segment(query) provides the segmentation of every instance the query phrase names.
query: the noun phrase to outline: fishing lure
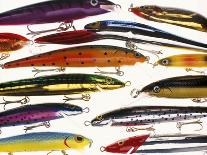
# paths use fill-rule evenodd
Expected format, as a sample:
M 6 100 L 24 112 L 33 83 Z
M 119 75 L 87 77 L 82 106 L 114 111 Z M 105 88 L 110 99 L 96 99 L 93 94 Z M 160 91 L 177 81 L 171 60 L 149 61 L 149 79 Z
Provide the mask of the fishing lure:
M 64 22 L 56 29 L 52 29 L 55 30 L 66 30 L 71 27 L 72 27 L 72 21 L 74 20 L 83 18 L 91 16 L 103 14 L 114 10 L 117 6 L 121 7 L 120 6 L 111 2 L 107 0 L 78 0 L 80 1 L 74 0 L 52 0 L 43 2 L 33 4 L 4 12 L 0 14 L 0 25 L 23 25 L 40 24 L 51 23 L 60 22 Z M 51 31 L 51 30 L 40 31 L 38 32 L 34 32 L 28 28 L 32 34 L 33 33 L 39 34 L 39 33 Z M 70 26 L 66 24 L 71 23 Z
M 25 127 L 25 132 L 34 128 L 42 126 L 49 127 L 50 127 L 50 121 L 52 120 L 64 118 L 66 116 L 73 116 L 81 114 L 84 112 L 89 112 L 89 108 L 82 109 L 81 107 L 74 105 L 70 104 L 50 103 L 44 103 L 46 104 L 28 105 L 22 106 L 20 107 L 2 112 L 0 112 L 0 128 L 5 127 L 15 126 L 24 125 L 28 125 L 41 122 L 43 123 L 32 126 Z
M 53 151 L 61 151 L 63 155 L 67 155 L 66 150 L 81 150 L 88 146 L 90 147 L 92 144 L 92 140 L 80 135 L 70 133 L 50 132 L 40 132 L 36 133 L 32 133 L 10 137 L 0 139 L 0 152 L 8 152 L 8 155 L 13 155 L 14 152 L 29 152 L 46 151 L 50 151 L 50 153 Z
M 144 5 L 146 6 L 135 7 L 130 8 L 129 11 L 134 13 L 136 15 L 145 19 L 153 21 L 162 23 L 166 23 L 175 25 L 192 29 L 200 31 L 207 32 L 207 19 L 203 16 L 197 13 L 187 10 L 175 8 L 162 7 L 153 5 Z
M 5 64 L 1 66 L 5 69 L 9 68 L 26 67 L 49 67 L 53 66 L 60 67 L 119 67 L 129 65 L 133 65 L 138 62 L 143 62 L 147 60 L 147 58 L 140 53 L 133 50 L 128 49 L 114 46 L 102 45 L 85 45 L 87 46 L 83 46 L 67 48 L 53 51 L 46 53 L 33 56 L 13 61 L 5 63 Z M 121 71 L 117 71 L 119 72 L 115 72 L 115 74 L 119 74 L 120 72 L 122 75 Z
M 177 135 L 162 136 L 156 137 L 158 136 L 143 135 L 139 135 L 141 136 L 135 136 L 123 139 L 120 140 L 105 147 L 103 146 L 100 148 L 101 152 L 120 153 L 125 154 L 142 153 L 146 154 L 151 153 L 161 154 L 162 153 L 179 153 L 183 152 L 185 153 L 187 152 L 206 151 L 207 137 L 206 135 L 187 135 L 175 136 Z
M 200 47 L 207 48 L 207 44 L 202 43 L 187 39 L 188 38 L 183 38 L 181 37 L 170 33 L 144 24 L 127 21 L 105 20 L 107 21 L 100 21 L 88 24 L 85 27 L 86 30 L 94 31 L 98 32 L 103 31 L 122 32 L 131 32 L 134 34 L 142 35 L 151 37 L 156 38 L 161 38 L 174 41 L 183 43 Z
M 1 55 L 0 60 L 7 59 L 5 58 L 9 57 L 9 53 L 13 52 L 14 51 L 18 50 L 22 48 L 30 43 L 30 41 L 26 38 L 17 34 L 9 33 L 0 33 L 0 51 Z
M 207 96 L 207 76 L 203 75 L 189 75 L 185 76 L 182 76 L 169 78 L 157 81 L 150 84 L 146 86 L 140 90 L 134 89 L 132 90 L 131 94 L 134 98 L 138 97 L 141 93 L 145 93 L 151 96 L 169 98 L 176 98 L 180 99 L 189 98 L 194 98 L 193 101 L 196 102 L 204 102 L 207 100 L 205 99 Z M 204 98 L 204 101 L 201 101 L 202 98 Z
M 154 131 L 153 125 L 155 124 L 162 123 L 177 122 L 177 127 L 180 131 L 183 125 L 192 124 L 197 124 L 201 126 L 202 128 L 202 123 L 200 120 L 202 118 L 206 118 L 207 116 L 207 108 L 205 107 L 186 107 L 164 106 L 136 106 L 134 107 L 127 107 L 111 111 L 97 116 L 96 118 L 89 122 L 87 120 L 85 123 L 86 127 L 87 125 L 98 126 L 104 126 L 108 125 L 112 126 L 127 127 L 127 132 L 134 132 L 138 130 L 147 130 Z M 141 126 L 145 126 L 147 128 L 137 128 Z M 194 121 L 191 120 L 197 119 L 199 120 Z M 191 121 L 192 122 L 185 122 L 187 121 Z

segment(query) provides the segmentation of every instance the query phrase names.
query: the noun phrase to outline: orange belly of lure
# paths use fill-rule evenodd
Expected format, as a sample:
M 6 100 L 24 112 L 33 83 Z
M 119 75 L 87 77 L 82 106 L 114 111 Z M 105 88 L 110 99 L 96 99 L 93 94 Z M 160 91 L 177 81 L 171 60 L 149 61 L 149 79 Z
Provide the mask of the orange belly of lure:
M 129 49 L 119 47 L 102 45 L 87 45 L 89 46 L 84 46 L 68 48 L 64 49 L 57 50 L 46 53 L 33 56 L 17 60 L 4 64 L 3 68 L 8 68 L 29 67 L 48 67 L 52 66 L 61 67 L 113 67 L 128 66 L 133 65 L 138 62 L 142 62 L 146 61 L 146 57 L 140 53 L 137 52 Z

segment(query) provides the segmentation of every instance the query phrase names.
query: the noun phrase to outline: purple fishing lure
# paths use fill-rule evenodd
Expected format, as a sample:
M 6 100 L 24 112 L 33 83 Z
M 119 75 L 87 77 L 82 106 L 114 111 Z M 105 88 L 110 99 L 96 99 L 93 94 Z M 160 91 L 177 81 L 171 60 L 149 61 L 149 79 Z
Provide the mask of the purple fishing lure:
M 5 12 L 1 13 L 0 16 L 0 25 L 22 25 L 41 24 L 45 23 L 64 22 L 71 22 L 74 20 L 96 15 L 103 14 L 114 10 L 117 6 L 117 5 L 107 0 L 52 0 L 50 1 L 42 2 L 35 4 L 33 4 Z

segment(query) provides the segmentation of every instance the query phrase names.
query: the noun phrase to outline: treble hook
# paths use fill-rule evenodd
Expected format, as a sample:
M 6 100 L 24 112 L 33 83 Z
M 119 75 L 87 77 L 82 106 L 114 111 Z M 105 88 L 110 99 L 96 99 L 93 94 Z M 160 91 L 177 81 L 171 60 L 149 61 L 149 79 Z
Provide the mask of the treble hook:
M 141 92 L 141 91 L 135 88 L 130 92 L 130 94 L 133 98 L 137 98 Z
M 203 98 L 203 100 L 200 98 L 196 98 L 191 100 L 196 103 L 203 103 L 207 102 L 207 98 Z
M 72 100 L 78 100 L 89 101 L 91 98 L 90 94 L 83 94 L 81 95 L 83 96 L 79 97 L 74 98 L 76 97 L 73 98 L 65 96 L 63 97 L 66 97 L 62 100 L 66 101 L 63 103 L 65 103 Z
M 186 70 L 185 68 L 186 72 L 193 72 L 205 75 L 205 71 L 202 71 L 194 70 L 191 68 L 186 68 Z
M 195 121 L 189 122 L 177 122 L 176 126 L 180 131 L 182 127 L 182 126 L 190 124 L 197 124 L 201 126 L 201 128 L 197 130 L 194 131 L 201 131 L 203 128 L 202 122 L 203 123 L 200 119 Z
M 148 56 L 146 56 L 146 62 L 151 65 L 152 65 L 153 69 L 154 68 L 159 65 L 157 64 L 159 63 L 154 62 L 156 63 L 151 63 L 150 61 L 150 57 Z
M 13 101 L 9 101 L 5 100 L 4 96 L 3 99 L 4 102 L 0 103 L 1 104 L 5 105 L 4 106 L 4 111 L 6 109 L 6 105 L 10 104 L 19 103 L 22 105 L 26 104 L 30 101 L 29 97 L 25 96 L 24 98 L 19 100 Z
M 127 127 L 126 130 L 128 132 L 135 132 L 141 130 L 151 131 L 155 132 L 155 128 L 153 128 L 153 124 L 152 126 L 144 128 L 131 127 Z
M 1 60 L 3 60 L 11 56 L 10 55 L 9 53 L 2 53 L 0 59 Z
M 93 73 L 104 74 L 114 74 L 119 76 L 123 76 L 124 74 L 124 72 L 120 70 L 120 67 L 115 67 L 116 72 L 103 71 L 98 68 L 97 67 L 98 71 L 99 72 L 95 72 Z
M 34 67 L 33 66 L 34 70 L 31 71 L 34 72 L 35 72 L 34 77 L 36 77 L 36 75 L 42 72 L 48 72 L 52 71 L 61 72 L 65 72 L 66 68 L 62 67 L 60 67 L 52 69 L 38 69 Z
M 31 126 L 29 126 L 27 127 L 26 125 L 24 131 L 25 129 L 25 133 L 27 133 L 27 131 L 32 130 L 35 128 L 39 127 L 44 126 L 47 128 L 49 128 L 51 126 L 49 121 L 45 122 L 35 125 Z
M 71 28 L 74 28 L 72 29 L 76 30 L 74 24 L 73 26 L 73 22 L 65 23 L 67 22 L 61 22 L 63 23 L 59 23 L 61 24 L 56 28 L 45 30 L 39 31 L 35 31 L 31 30 L 30 26 L 32 25 L 27 25 L 27 30 L 28 28 L 29 33 L 26 34 L 28 35 L 33 35 L 33 37 L 37 35 L 41 35 L 39 34 L 55 31 L 66 31 Z
M 68 155 L 65 150 L 63 150 L 60 152 L 64 155 Z

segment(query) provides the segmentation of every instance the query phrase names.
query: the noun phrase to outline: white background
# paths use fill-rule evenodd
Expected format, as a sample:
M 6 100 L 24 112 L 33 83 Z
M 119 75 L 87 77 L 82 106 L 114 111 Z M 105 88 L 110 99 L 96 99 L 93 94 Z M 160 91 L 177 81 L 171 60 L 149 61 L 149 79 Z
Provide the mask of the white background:
M 151 82 L 168 77 L 177 76 L 188 74 L 183 68 L 173 68 L 157 67 L 153 69 L 151 65 L 145 63 L 143 64 L 138 64 L 133 67 L 123 67 L 122 69 L 126 74 L 122 77 L 113 76 L 123 81 L 132 81 L 132 86 L 121 89 L 112 91 L 91 94 L 92 98 L 89 102 L 79 101 L 74 101 L 70 103 L 90 108 L 90 113 L 51 122 L 51 128 L 45 129 L 44 127 L 33 130 L 36 132 L 41 131 L 49 131 L 68 132 L 81 134 L 94 140 L 92 148 L 79 152 L 68 151 L 69 154 L 95 155 L 108 154 L 107 152 L 101 153 L 99 150 L 100 146 L 105 146 L 114 142 L 120 139 L 135 135 L 138 135 L 144 133 L 140 131 L 135 133 L 126 133 L 125 128 L 107 127 L 84 127 L 84 121 L 93 119 L 95 116 L 107 111 L 125 106 L 146 105 L 175 105 L 179 106 L 184 105 L 199 105 L 193 103 L 190 99 L 182 100 L 159 99 L 150 97 L 143 95 L 136 99 L 132 99 L 130 96 L 130 91 L 134 88 L 140 89 Z M 85 24 L 99 20 L 109 19 L 126 20 L 147 24 L 187 38 L 196 40 L 202 42 L 207 43 L 207 38 L 206 33 L 202 32 L 165 24 L 147 21 L 136 16 L 129 12 L 128 9 L 132 3 L 135 6 L 154 4 L 163 6 L 174 7 L 191 10 L 199 13 L 203 15 L 207 15 L 207 10 L 206 8 L 207 4 L 206 0 L 128 0 L 114 0 L 113 2 L 121 5 L 122 9 L 115 12 L 80 20 L 74 22 L 76 29 L 83 29 Z M 5 62 L 19 58 L 33 55 L 68 46 L 54 45 L 48 45 L 40 49 L 40 48 L 28 46 L 23 49 L 13 53 Z M 23 78 L 29 78 L 33 77 L 33 73 L 31 72 L 31 68 L 23 68 L 19 69 L 0 70 L 0 82 L 15 80 Z M 22 0 L 17 2 L 16 0 L 0 0 L 0 12 L 2 12 L 29 4 L 44 1 L 42 0 Z M 63 96 L 51 96 L 49 97 L 31 97 L 31 104 L 42 103 L 57 102 L 62 103 Z M 4 27 L 0 27 L 0 32 L 11 32 L 23 35 L 29 38 L 32 37 L 26 35 L 28 32 L 25 26 L 8 26 Z M 4 128 L 2 130 L 3 133 L 0 137 L 5 137 L 20 134 L 24 134 L 23 126 L 18 127 Z M 163 133 L 178 132 L 175 126 L 175 122 L 170 124 L 156 125 L 157 133 Z M 86 68 L 82 69 L 78 68 L 69 68 L 65 71 L 68 73 L 92 73 L 97 70 L 94 68 Z M 115 45 L 124 47 L 126 43 L 119 41 L 104 40 L 106 41 L 99 41 L 88 44 L 102 44 Z M 160 57 L 176 54 L 181 52 L 185 53 L 187 51 L 176 51 L 169 49 L 164 49 L 156 47 L 145 47 L 148 48 L 152 48 L 162 50 L 164 54 Z M 146 52 L 139 51 L 146 55 L 150 56 L 152 62 L 156 61 L 156 57 Z M 56 27 L 59 24 L 49 24 L 43 27 L 46 28 Z M 192 133 L 193 131 L 192 127 L 187 129 L 182 133 Z M 38 153 L 14 153 L 20 155 L 29 154 L 34 155 Z M 42 25 L 32 27 L 36 29 L 40 29 L 44 26 Z M 133 34 L 125 33 L 125 35 L 130 37 Z M 113 68 L 106 68 L 106 70 L 113 71 Z M 7 97 L 8 100 L 15 100 L 11 97 Z M 39 154 L 46 154 L 46 152 L 40 152 Z M 6 108 L 11 108 L 15 106 L 9 106 Z M 204 129 L 202 133 L 206 133 Z M 0 109 L 3 110 L 3 105 Z M 5 61 L 1 61 L 2 64 Z M 204 154 L 201 151 L 200 154 Z M 5 153 L 0 153 L 2 155 Z

